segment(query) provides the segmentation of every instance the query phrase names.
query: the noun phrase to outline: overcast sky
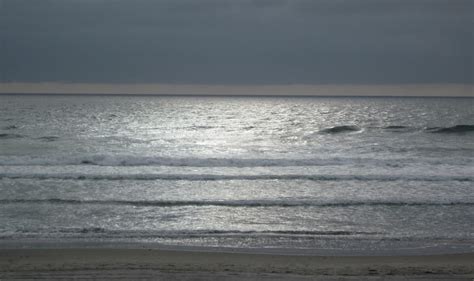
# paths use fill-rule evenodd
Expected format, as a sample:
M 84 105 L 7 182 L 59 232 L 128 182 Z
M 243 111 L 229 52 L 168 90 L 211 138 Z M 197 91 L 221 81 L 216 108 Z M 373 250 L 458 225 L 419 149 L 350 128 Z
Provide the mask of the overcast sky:
M 136 83 L 266 85 L 283 84 L 348 84 L 473 83 L 474 0 L 220 0 L 0 0 L 0 82 L 9 82 Z

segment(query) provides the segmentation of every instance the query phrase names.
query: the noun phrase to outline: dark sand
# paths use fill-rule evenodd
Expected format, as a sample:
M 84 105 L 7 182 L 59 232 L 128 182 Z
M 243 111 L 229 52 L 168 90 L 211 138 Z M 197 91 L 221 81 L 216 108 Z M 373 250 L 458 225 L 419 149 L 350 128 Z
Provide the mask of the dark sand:
M 176 251 L 149 249 L 0 249 L 0 280 L 19 279 L 75 279 L 102 280 L 106 279 L 139 280 L 147 279 L 160 280 L 419 280 L 474 280 L 474 253 L 466 254 L 419 256 L 389 256 L 335 257 L 229 253 L 211 252 Z

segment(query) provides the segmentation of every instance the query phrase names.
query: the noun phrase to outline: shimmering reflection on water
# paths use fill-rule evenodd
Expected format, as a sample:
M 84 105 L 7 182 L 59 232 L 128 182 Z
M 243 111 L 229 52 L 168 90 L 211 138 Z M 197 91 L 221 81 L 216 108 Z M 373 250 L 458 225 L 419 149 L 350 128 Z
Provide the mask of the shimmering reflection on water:
M 384 241 L 379 247 L 397 247 L 396 241 L 415 241 L 434 244 L 441 240 L 450 245 L 472 241 L 474 214 L 474 131 L 473 99 L 371 98 L 314 98 L 164 97 L 44 96 L 28 97 L 0 96 L 0 237 L 5 241 L 24 239 L 149 242 L 180 245 L 299 248 L 342 247 L 351 241 L 366 241 L 370 247 L 377 247 L 376 241 Z

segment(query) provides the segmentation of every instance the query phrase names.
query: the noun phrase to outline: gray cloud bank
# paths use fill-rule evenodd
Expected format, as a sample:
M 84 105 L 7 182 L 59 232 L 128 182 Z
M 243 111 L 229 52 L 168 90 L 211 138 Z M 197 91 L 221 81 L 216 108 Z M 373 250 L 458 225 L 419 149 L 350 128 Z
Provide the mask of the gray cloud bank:
M 28 0 L 0 0 L 0 82 L 31 82 L 54 81 L 85 83 L 154 83 L 199 84 L 387 84 L 410 83 L 473 83 L 474 13 L 472 0 L 233 0 Z

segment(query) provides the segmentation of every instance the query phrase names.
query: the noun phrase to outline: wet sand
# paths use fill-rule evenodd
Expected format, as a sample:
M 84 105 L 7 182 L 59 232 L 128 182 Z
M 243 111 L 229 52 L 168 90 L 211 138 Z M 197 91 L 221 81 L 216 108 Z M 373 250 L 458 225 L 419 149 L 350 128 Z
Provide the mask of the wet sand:
M 157 249 L 0 249 L 0 280 L 9 279 L 69 279 L 73 278 L 92 279 L 112 279 L 135 280 L 139 279 L 172 280 L 474 280 L 474 253 L 464 254 L 420 256 L 385 256 L 381 257 L 371 256 L 351 257 L 333 256 L 309 256 L 208 252 L 156 250 Z

